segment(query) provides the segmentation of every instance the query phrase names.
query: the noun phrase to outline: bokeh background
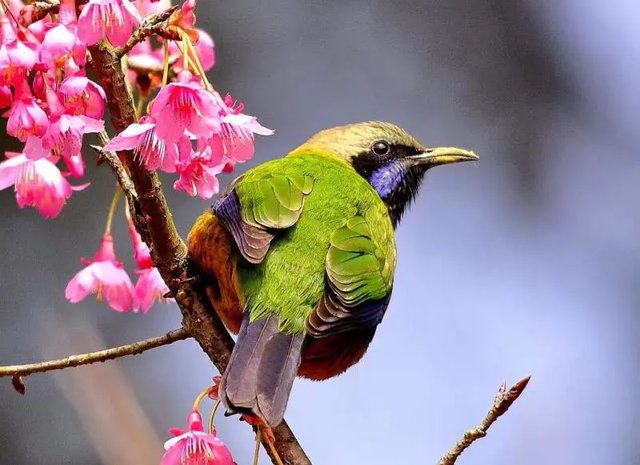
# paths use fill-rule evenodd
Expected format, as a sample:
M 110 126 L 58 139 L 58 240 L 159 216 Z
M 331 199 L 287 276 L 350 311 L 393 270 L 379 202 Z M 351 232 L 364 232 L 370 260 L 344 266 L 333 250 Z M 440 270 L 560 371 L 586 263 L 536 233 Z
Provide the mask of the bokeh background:
M 239 171 L 282 154 L 319 129 L 341 123 L 373 119 L 395 121 L 429 144 L 471 147 L 481 155 L 480 163 L 438 168 L 429 174 L 418 200 L 398 229 L 399 264 L 391 307 L 365 359 L 345 375 L 321 384 L 297 380 L 286 416 L 315 464 L 433 464 L 463 433 L 483 417 L 500 383 L 532 375 L 531 384 L 512 410 L 461 458 L 459 464 L 575 464 L 640 463 L 637 441 L 640 434 L 640 208 L 640 84 L 640 4 L 635 0 L 604 2 L 577 0 L 404 1 L 360 0 L 301 2 L 293 0 L 201 2 L 198 21 L 216 40 L 217 65 L 209 75 L 219 90 L 230 92 L 277 134 L 257 140 L 258 156 Z M 0 464 L 158 464 L 167 427 L 182 426 L 194 396 L 210 382 L 214 369 L 195 343 L 186 341 L 119 362 L 27 378 L 27 396 L 17 396 L 7 381 L 0 383 Z M 32 210 L 18 210 L 10 190 L 0 192 L 0 361 L 4 364 L 32 361 L 139 340 L 179 326 L 179 313 L 173 305 L 157 305 L 148 315 L 116 313 L 90 299 L 76 306 L 65 302 L 64 285 L 81 266 L 79 258 L 95 252 L 114 182 L 105 167 L 90 169 L 91 189 L 75 195 L 58 219 L 46 222 Z M 250 463 L 253 444 L 250 429 L 233 418 L 218 418 L 218 428 L 240 465 Z M 176 223 L 185 235 L 194 217 L 211 203 L 168 192 Z M 117 226 L 118 255 L 131 265 L 123 221 Z

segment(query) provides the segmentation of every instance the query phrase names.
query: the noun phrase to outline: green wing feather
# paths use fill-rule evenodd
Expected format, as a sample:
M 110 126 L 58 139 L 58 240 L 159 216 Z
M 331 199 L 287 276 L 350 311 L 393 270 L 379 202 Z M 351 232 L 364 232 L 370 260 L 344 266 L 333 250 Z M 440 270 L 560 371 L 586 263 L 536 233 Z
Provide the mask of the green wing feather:
M 376 326 L 382 319 L 391 295 L 396 258 L 395 242 L 387 237 L 385 233 L 371 228 L 368 221 L 364 216 L 356 215 L 347 220 L 346 224 L 332 234 L 326 260 L 326 273 L 328 287 L 321 300 L 307 319 L 306 330 L 315 337 L 322 337 L 353 329 Z
M 240 201 L 242 209 L 242 219 L 249 224 L 259 227 L 271 229 L 284 229 L 293 226 L 299 219 L 303 209 L 304 197 L 310 193 L 313 187 L 313 180 L 310 176 L 291 174 L 285 175 L 269 174 L 257 179 L 247 180 L 238 184 L 235 189 Z
M 374 239 L 366 219 L 361 216 L 354 216 L 347 221 L 346 225 L 334 232 L 331 239 L 331 245 L 328 252 L 326 265 L 329 284 L 340 301 L 347 306 L 355 306 L 365 302 L 382 299 L 391 291 L 393 270 L 395 263 L 395 248 L 385 248 L 383 244 L 376 243 Z

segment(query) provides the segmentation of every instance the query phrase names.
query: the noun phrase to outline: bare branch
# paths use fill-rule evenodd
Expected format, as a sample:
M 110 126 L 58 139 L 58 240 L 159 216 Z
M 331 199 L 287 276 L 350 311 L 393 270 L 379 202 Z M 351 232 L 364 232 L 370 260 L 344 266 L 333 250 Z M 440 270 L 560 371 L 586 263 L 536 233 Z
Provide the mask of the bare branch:
M 177 39 L 174 37 L 167 37 L 165 23 L 170 17 L 179 7 L 177 6 L 173 6 L 168 9 L 150 16 L 144 20 L 142 24 L 137 28 L 124 46 L 115 50 L 114 53 L 117 58 L 121 58 L 129 52 L 135 45 L 144 40 L 151 35 L 156 34 L 166 38 L 170 38 Z
M 73 355 L 63 359 L 53 360 L 31 364 L 6 366 L 0 367 L 0 377 L 5 377 L 12 376 L 14 386 L 20 393 L 20 388 L 24 391 L 24 385 L 21 378 L 32 374 L 74 367 L 96 363 L 141 353 L 161 346 L 168 345 L 181 340 L 191 337 L 188 331 L 184 328 L 180 328 L 160 336 L 151 338 L 125 345 L 89 353 Z
M 439 460 L 437 465 L 454 465 L 456 461 L 463 451 L 478 439 L 486 436 L 488 430 L 498 417 L 505 413 L 525 389 L 531 377 L 529 376 L 519 381 L 508 391 L 506 389 L 506 383 L 500 386 L 493 405 L 485 417 L 478 426 L 465 432 L 463 436 L 448 453 Z
M 119 156 L 126 168 L 137 193 L 139 214 L 133 216 L 135 226 L 151 250 L 154 262 L 179 306 L 183 317 L 183 325 L 197 341 L 221 374 L 227 366 L 234 344 L 227 330 L 211 305 L 201 280 L 192 280 L 193 272 L 189 266 L 187 247 L 179 236 L 157 175 L 149 171 L 129 152 L 123 151 Z M 112 122 L 116 132 L 121 132 L 135 121 L 135 111 L 117 51 L 103 40 L 90 48 L 93 66 L 106 93 Z M 312 465 L 287 423 L 283 421 L 278 427 L 274 428 L 275 448 L 285 465 Z M 275 459 L 265 440 L 263 444 L 274 464 Z
M 105 150 L 103 147 L 108 144 L 110 140 L 106 132 L 103 130 L 97 134 L 103 146 L 91 145 L 90 147 L 100 155 L 107 163 L 115 175 L 118 182 L 127 200 L 127 204 L 132 218 L 141 215 L 137 192 L 133 183 L 125 167 L 116 153 Z

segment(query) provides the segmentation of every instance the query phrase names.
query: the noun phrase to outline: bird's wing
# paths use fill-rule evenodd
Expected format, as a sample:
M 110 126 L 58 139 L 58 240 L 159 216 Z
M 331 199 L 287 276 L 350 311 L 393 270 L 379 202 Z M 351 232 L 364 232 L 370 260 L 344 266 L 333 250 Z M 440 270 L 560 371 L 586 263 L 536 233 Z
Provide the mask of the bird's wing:
M 331 243 L 326 259 L 327 286 L 322 299 L 306 319 L 306 331 L 314 337 L 322 337 L 354 329 L 376 326 L 382 319 L 391 295 L 396 258 L 395 243 L 391 240 L 382 240 L 373 234 L 370 224 L 364 216 L 356 215 L 348 220 L 346 224 L 332 233 Z
M 313 180 L 310 176 L 290 174 L 269 174 L 256 178 L 241 180 L 234 187 L 214 208 L 216 214 L 221 220 L 226 229 L 231 233 L 243 257 L 251 263 L 257 264 L 262 262 L 277 231 L 288 228 L 295 224 L 301 215 L 305 198 L 311 191 L 313 187 Z

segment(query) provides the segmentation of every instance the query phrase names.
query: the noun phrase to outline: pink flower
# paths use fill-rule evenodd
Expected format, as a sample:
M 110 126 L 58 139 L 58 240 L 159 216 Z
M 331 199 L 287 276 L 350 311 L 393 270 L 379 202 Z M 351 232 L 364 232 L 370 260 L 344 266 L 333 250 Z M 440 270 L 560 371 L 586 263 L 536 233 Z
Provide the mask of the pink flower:
M 84 76 L 72 76 L 64 80 L 60 87 L 60 92 L 64 98 L 64 106 L 67 112 L 76 115 L 84 115 L 97 120 L 103 119 L 104 114 L 106 95 L 102 87 L 90 80 Z
M 120 312 L 130 312 L 134 307 L 134 289 L 130 279 L 122 264 L 116 260 L 113 244 L 113 239 L 110 233 L 105 233 L 102 238 L 98 249 L 93 260 L 81 260 L 87 266 L 76 274 L 68 284 L 65 290 L 65 297 L 72 303 L 79 302 L 92 293 L 96 293 L 99 302 L 104 298 L 109 306 L 113 309 Z
M 106 36 L 109 41 L 115 46 L 121 47 L 126 43 L 135 28 L 141 24 L 141 18 L 139 12 L 133 4 L 128 0 L 90 0 L 88 4 L 84 6 L 78 21 L 78 35 L 79 39 L 88 45 L 92 45 L 98 42 Z
M 35 101 L 26 81 L 20 81 L 15 88 L 15 99 L 9 113 L 9 118 L 7 124 L 7 133 L 25 142 L 29 136 L 43 136 L 48 127 L 49 122 L 46 114 Z
M 179 81 L 170 83 L 162 88 L 151 105 L 151 115 L 156 122 L 156 132 L 158 137 L 168 142 L 174 142 L 187 131 L 197 137 L 206 137 L 220 126 L 219 106 L 211 93 L 204 89 L 200 83 L 191 80 L 191 74 L 183 71 L 179 76 Z
M 6 41 L 0 46 L 0 84 L 4 85 L 17 83 L 22 79 L 26 79 L 26 73 L 33 68 L 37 61 L 38 56 L 36 43 L 26 41 L 25 32 L 21 31 L 11 41 L 11 37 L 5 38 Z M 3 17 L 0 21 L 4 21 L 7 19 Z
M 135 286 L 135 307 L 139 310 L 146 314 L 155 302 L 167 302 L 174 300 L 163 297 L 170 291 L 162 278 L 156 267 L 139 270 L 137 272 L 139 276 Z
M 224 443 L 216 436 L 215 431 L 210 434 L 204 432 L 201 415 L 196 411 L 192 411 L 187 420 L 187 431 L 176 429 L 169 430 L 176 436 L 164 443 L 165 452 L 161 460 L 161 465 L 235 465 L 230 452 Z
M 206 142 L 211 148 L 214 154 L 218 153 L 229 159 L 233 163 L 240 163 L 248 160 L 253 157 L 255 151 L 254 146 L 254 134 L 265 135 L 272 135 L 274 131 L 259 124 L 256 118 L 242 113 L 244 107 L 243 103 L 235 104 L 231 96 L 227 94 L 224 99 L 223 105 L 220 114 L 221 116 L 220 129 L 213 134 Z
M 148 170 L 152 171 L 158 169 L 168 172 L 175 172 L 178 159 L 178 149 L 175 143 L 168 143 L 157 136 L 155 123 L 151 117 L 142 117 L 139 123 L 133 123 L 118 135 L 111 140 L 104 148 L 110 151 L 133 150 L 135 157 L 142 161 Z
M 129 227 L 129 232 L 134 251 L 134 258 L 138 267 L 136 272 L 139 276 L 135 288 L 135 309 L 147 313 L 153 304 L 157 301 L 162 301 L 167 302 L 174 299 L 165 299 L 164 297 L 169 291 L 157 268 L 155 268 L 148 246 L 141 239 L 130 219 L 128 219 Z
M 84 172 L 84 164 L 80 151 L 84 134 L 98 132 L 104 128 L 104 122 L 87 116 L 70 114 L 62 104 L 57 94 L 47 86 L 46 92 L 50 115 L 49 119 L 50 123 L 46 133 L 40 137 L 30 136 L 27 140 L 23 151 L 29 158 L 36 159 L 50 156 L 52 154 L 56 156 L 62 156 L 72 175 L 80 178 Z
M 226 163 L 220 156 L 218 159 L 213 158 L 210 146 L 205 148 L 203 152 L 196 152 L 192 153 L 188 161 L 176 164 L 179 179 L 174 184 L 174 189 L 178 190 L 182 190 L 192 197 L 198 196 L 204 199 L 211 198 L 219 189 L 219 184 L 216 175 L 222 171 Z
M 67 200 L 72 195 L 72 191 L 84 190 L 89 185 L 71 186 L 54 163 L 48 159 L 31 160 L 22 154 L 6 152 L 8 159 L 0 163 L 0 191 L 14 184 L 17 202 L 20 208 L 27 206 L 35 207 L 45 218 L 54 218 L 59 214 Z
M 68 71 L 78 72 L 80 66 L 84 66 L 86 62 L 86 45 L 79 40 L 77 36 L 77 21 L 75 4 L 75 0 L 62 0 L 60 4 L 58 17 L 56 22 L 45 32 L 40 49 L 40 58 L 45 64 L 51 68 L 62 68 Z M 70 75 L 70 72 L 65 72 L 65 75 Z M 37 23 L 31 26 L 32 29 Z

